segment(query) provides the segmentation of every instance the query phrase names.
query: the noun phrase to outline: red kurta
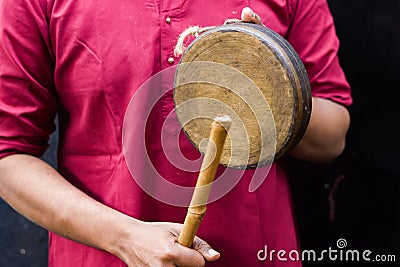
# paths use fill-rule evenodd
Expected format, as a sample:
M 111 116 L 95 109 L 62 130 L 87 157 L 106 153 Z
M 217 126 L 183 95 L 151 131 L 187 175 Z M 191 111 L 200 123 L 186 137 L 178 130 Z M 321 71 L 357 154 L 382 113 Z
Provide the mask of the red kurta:
M 178 62 L 173 56 L 173 48 L 180 33 L 189 26 L 196 25 L 205 26 L 222 24 L 226 18 L 239 18 L 242 7 L 251 6 L 263 19 L 263 23 L 286 38 L 298 52 L 308 71 L 313 95 L 333 100 L 344 105 L 351 104 L 350 90 L 337 59 L 338 42 L 331 15 L 325 0 L 213 1 L 164 1 L 146 0 L 142 1 L 44 0 L 2 0 L 0 7 L 0 157 L 16 153 L 25 153 L 39 156 L 45 151 L 49 134 L 54 131 L 53 121 L 57 112 L 59 116 L 59 172 L 73 184 L 94 198 L 114 208 L 141 220 L 183 222 L 187 209 L 165 204 L 147 195 L 132 178 L 125 161 L 122 143 L 123 121 L 130 100 L 141 85 L 154 74 Z M 221 253 L 221 259 L 208 266 L 300 266 L 300 262 L 259 261 L 256 253 L 267 245 L 269 249 L 299 249 L 289 187 L 283 166 L 279 163 L 273 165 L 264 183 L 252 194 L 248 190 L 253 171 L 247 171 L 236 187 L 225 196 L 209 205 L 198 234 Z M 174 106 L 171 91 L 161 98 L 151 116 L 151 133 L 146 135 L 148 153 L 157 170 L 169 181 L 182 185 L 194 185 L 198 174 L 173 167 L 162 152 L 160 133 L 165 134 L 166 141 L 179 133 L 179 124 L 162 129 L 162 122 Z M 49 266 L 124 266 L 123 262 L 112 255 L 65 239 L 50 232 Z M 193 160 L 200 155 L 182 134 L 179 139 L 182 153 Z M 136 164 L 140 165 L 143 159 L 138 158 Z M 146 167 L 141 174 L 146 177 Z

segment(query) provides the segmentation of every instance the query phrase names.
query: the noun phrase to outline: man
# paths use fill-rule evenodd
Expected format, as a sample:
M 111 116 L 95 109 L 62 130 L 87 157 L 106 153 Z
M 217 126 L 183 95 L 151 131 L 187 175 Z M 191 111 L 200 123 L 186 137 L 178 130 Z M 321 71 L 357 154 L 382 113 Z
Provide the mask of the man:
M 210 206 L 199 233 L 215 250 L 199 238 L 195 239 L 193 249 L 182 247 L 176 241 L 182 225 L 168 222 L 183 222 L 186 209 L 163 204 L 144 193 L 132 178 L 126 166 L 122 145 L 122 123 L 128 103 L 143 82 L 159 71 L 177 63 L 178 59 L 173 56 L 173 48 L 180 32 L 192 25 L 217 25 L 241 12 L 247 1 L 124 1 L 100 3 L 91 0 L 57 1 L 0 0 L 0 59 L 0 195 L 21 214 L 49 230 L 49 266 L 180 266 L 203 266 L 207 260 L 211 266 L 301 266 L 300 262 L 281 262 L 275 259 L 262 262 L 257 259 L 257 252 L 266 245 L 272 249 L 299 249 L 289 189 L 284 169 L 281 164 L 274 164 L 265 182 L 254 194 L 247 191 L 252 172 L 248 171 L 233 190 Z M 282 35 L 294 46 L 307 68 L 313 93 L 313 108 L 311 120 L 305 136 L 292 152 L 293 156 L 312 161 L 329 162 L 342 152 L 350 118 L 345 107 L 351 103 L 350 90 L 337 59 L 338 42 L 333 23 L 327 4 L 324 0 L 271 0 L 249 2 L 258 15 L 246 7 L 241 15 L 245 21 L 262 23 Z M 172 94 L 166 94 L 157 104 L 153 117 L 154 133 L 145 137 L 149 139 L 149 154 L 153 162 L 165 176 L 173 181 L 193 184 L 197 174 L 178 170 L 160 153 L 160 134 L 165 116 L 173 107 Z M 45 151 L 49 134 L 54 131 L 53 120 L 58 111 L 60 124 L 59 167 L 57 171 L 36 158 Z M 181 138 L 181 148 L 189 158 L 198 155 L 187 139 Z M 174 130 L 167 130 L 168 134 L 176 134 Z

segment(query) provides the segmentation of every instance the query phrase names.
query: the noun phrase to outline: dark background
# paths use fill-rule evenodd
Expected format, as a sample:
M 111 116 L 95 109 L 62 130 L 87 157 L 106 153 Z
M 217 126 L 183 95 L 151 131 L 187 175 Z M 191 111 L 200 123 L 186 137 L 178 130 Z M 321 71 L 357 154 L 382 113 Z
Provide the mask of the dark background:
M 342 66 L 352 87 L 354 103 L 350 109 L 352 123 L 348 134 L 346 151 L 336 161 L 328 165 L 317 165 L 288 158 L 288 169 L 290 173 L 301 241 L 303 249 L 321 250 L 336 247 L 336 241 L 340 238 L 346 239 L 348 245 L 345 249 L 371 250 L 373 254 L 396 255 L 397 264 L 382 263 L 328 262 L 316 263 L 306 262 L 303 266 L 400 266 L 400 254 L 398 242 L 400 238 L 400 146 L 398 128 L 399 120 L 398 101 L 400 86 L 400 69 L 398 65 L 400 59 L 400 0 L 375 1 L 371 0 L 328 0 L 334 18 L 338 35 L 341 42 L 340 58 Z M 0 199 L 0 266 L 47 266 L 47 232 L 19 215 Z M 55 167 L 57 139 L 55 134 L 51 140 L 51 146 L 43 158 Z
M 348 244 L 347 249 L 370 250 L 375 254 L 396 255 L 397 264 L 372 262 L 368 264 L 364 262 L 357 264 L 353 262 L 317 263 L 308 263 L 303 266 L 400 266 L 400 160 L 399 123 L 400 69 L 398 65 L 400 61 L 400 0 L 373 1 L 369 0 L 330 0 L 329 4 L 334 17 L 338 35 L 341 42 L 340 57 L 341 64 L 351 85 L 354 104 L 350 107 L 351 125 L 347 138 L 347 145 L 345 153 L 328 167 L 294 160 L 289 161 L 289 167 L 302 245 L 303 249 L 321 249 L 336 248 L 336 241 L 340 238 L 345 238 Z

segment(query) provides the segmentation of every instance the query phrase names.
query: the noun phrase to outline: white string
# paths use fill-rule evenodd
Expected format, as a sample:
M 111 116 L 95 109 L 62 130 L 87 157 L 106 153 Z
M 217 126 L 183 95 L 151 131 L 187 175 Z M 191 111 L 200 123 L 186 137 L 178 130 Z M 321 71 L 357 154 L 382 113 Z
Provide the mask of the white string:
M 183 53 L 186 48 L 184 44 L 185 41 L 187 37 L 191 36 L 195 36 L 197 38 L 200 34 L 204 32 L 212 29 L 216 27 L 217 26 L 209 26 L 203 27 L 195 26 L 191 26 L 183 31 L 179 36 L 177 43 L 174 49 L 174 57 L 178 57 L 183 54 Z M 224 23 L 224 25 L 239 22 L 241 22 L 241 20 L 237 19 L 227 19 Z

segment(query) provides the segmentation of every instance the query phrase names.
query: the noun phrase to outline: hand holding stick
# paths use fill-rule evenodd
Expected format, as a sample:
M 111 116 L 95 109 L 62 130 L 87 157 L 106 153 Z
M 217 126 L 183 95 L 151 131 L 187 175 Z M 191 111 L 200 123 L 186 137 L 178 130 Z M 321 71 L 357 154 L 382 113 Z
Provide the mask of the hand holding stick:
M 192 198 L 184 223 L 182 230 L 178 239 L 178 241 L 182 246 L 191 247 L 194 238 L 196 234 L 201 221 L 206 211 L 206 203 L 207 203 L 211 188 L 217 169 L 228 130 L 232 121 L 228 115 L 220 115 L 215 118 L 211 126 L 210 136 L 196 185 Z

